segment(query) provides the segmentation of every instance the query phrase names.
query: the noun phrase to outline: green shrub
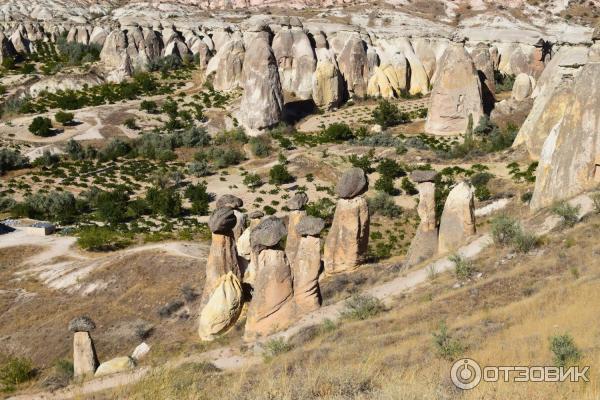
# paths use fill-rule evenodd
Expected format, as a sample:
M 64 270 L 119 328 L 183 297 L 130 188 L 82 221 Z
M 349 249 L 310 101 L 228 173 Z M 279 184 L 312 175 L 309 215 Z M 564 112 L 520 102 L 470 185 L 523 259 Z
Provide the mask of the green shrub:
M 37 116 L 32 121 L 28 128 L 31 133 L 37 136 L 46 137 L 52 136 L 53 133 L 52 128 L 52 124 L 49 118 L 45 117 Z
M 192 206 L 192 213 L 199 215 L 207 215 L 209 208 L 209 204 L 211 200 L 211 195 L 207 192 L 207 188 L 205 184 L 200 183 L 196 185 L 189 185 L 186 189 L 185 193 L 185 197 L 191 202 Z
M 448 331 L 447 324 L 443 321 L 439 325 L 439 330 L 432 333 L 434 345 L 437 352 L 440 356 L 447 360 L 452 361 L 456 359 L 464 352 L 465 348 L 459 340 L 453 338 Z
M 150 114 L 156 114 L 158 111 L 158 107 L 156 102 L 155 101 L 143 100 L 140 104 L 140 110 L 144 111 Z
M 596 213 L 600 214 L 600 193 L 596 193 L 591 196 L 591 197 L 594 204 L 594 208 Z M 1 167 L 0 169 L 0 175 L 1 173 Z
M 552 212 L 561 218 L 561 225 L 564 227 L 571 227 L 575 225 L 579 220 L 578 214 L 580 210 L 580 206 L 573 206 L 566 202 L 560 202 L 552 207 Z
M 120 249 L 128 246 L 131 242 L 130 240 L 122 235 L 118 232 L 108 227 L 91 226 L 82 229 L 78 234 L 78 238 L 77 243 L 81 248 L 92 251 L 108 251 Z
M 15 390 L 16 386 L 29 380 L 35 376 L 35 371 L 32 363 L 30 360 L 23 358 L 9 358 L 4 364 L 0 366 L 0 382 L 3 386 L 3 391 L 10 392 Z
M 402 113 L 398 108 L 398 107 L 387 100 L 380 100 L 377 106 L 372 113 L 373 120 L 384 129 L 390 127 L 403 123 L 410 121 L 408 114 Z
M 146 195 L 146 200 L 153 214 L 158 215 L 162 215 L 168 217 L 176 217 L 180 215 L 182 211 L 182 205 L 181 198 L 178 192 L 171 188 L 160 189 L 152 186 L 148 191 Z
M 516 77 L 515 75 L 504 74 L 498 71 L 495 71 L 494 74 L 496 93 L 499 93 L 507 91 L 512 91 Z
M 86 154 L 85 151 L 82 146 L 79 142 L 72 139 L 70 139 L 66 144 L 65 150 L 69 157 L 73 160 L 82 160 L 86 158 Z
M 455 269 L 455 276 L 460 280 L 466 280 L 472 276 L 475 270 L 472 262 L 469 260 L 457 254 L 456 254 L 449 257 L 449 260 L 454 263 Z
M 267 215 L 273 215 L 278 211 L 272 207 L 268 205 L 265 205 L 263 208 L 264 213 Z
M 406 177 L 404 177 L 401 182 L 401 187 L 407 195 L 414 195 L 418 194 L 418 191 L 413 183 Z
M 294 177 L 290 174 L 285 165 L 279 164 L 273 166 L 269 172 L 270 178 L 269 183 L 276 185 L 279 185 L 294 182 Z
M 383 311 L 384 307 L 380 300 L 371 296 L 358 294 L 349 298 L 345 303 L 345 309 L 341 312 L 341 316 L 343 319 L 354 320 L 365 320 L 374 317 Z
M 386 176 L 382 176 L 375 182 L 374 187 L 377 191 L 388 194 L 389 195 L 394 195 L 398 194 L 398 190 L 395 188 L 394 183 L 394 179 L 390 177 Z
M 368 174 L 374 171 L 372 167 L 372 161 L 374 157 L 374 151 L 371 149 L 368 154 L 359 157 L 355 154 L 350 155 L 348 160 L 354 168 L 355 167 L 360 168 Z
M 516 237 L 521 233 L 522 229 L 518 221 L 515 219 L 506 215 L 501 215 L 496 217 L 491 220 L 491 230 L 493 239 L 496 244 L 503 246 L 507 246 L 513 243 Z
M 203 177 L 207 176 L 211 174 L 210 168 L 207 161 L 205 160 L 202 160 L 198 161 L 193 161 L 188 167 L 188 172 L 193 175 L 197 177 Z
M 326 221 L 330 221 L 333 216 L 336 204 L 330 199 L 326 197 L 324 197 L 315 202 L 309 202 L 305 207 L 307 215 L 315 217 L 324 219 Z
M 553 361 L 556 367 L 563 367 L 570 366 L 578 362 L 581 357 L 581 353 L 575 344 L 573 339 L 568 333 L 563 335 L 555 335 L 550 338 L 550 349 L 553 354 Z
M 389 218 L 398 218 L 402 213 L 402 208 L 396 205 L 392 197 L 386 193 L 382 192 L 378 192 L 375 196 L 368 199 L 369 210 L 372 215 L 378 214 L 385 216 Z
M 2 175 L 6 172 L 10 170 L 18 169 L 26 167 L 29 163 L 28 158 L 23 156 L 16 150 L 5 148 L 0 148 L 0 175 Z
M 135 118 L 131 117 L 132 118 L 128 118 L 124 121 L 123 125 L 129 129 L 136 130 L 140 128 L 137 126 Z
M 247 186 L 248 188 L 253 189 L 260 187 L 263 183 L 261 178 L 258 174 L 248 173 L 246 175 L 243 180 L 243 184 Z
M 348 125 L 344 123 L 333 123 L 321 132 L 321 135 L 324 141 L 329 142 L 341 142 L 349 140 L 354 137 L 352 131 Z
M 250 149 L 252 153 L 255 157 L 263 158 L 268 157 L 271 153 L 272 149 L 269 142 L 269 138 L 266 136 L 261 137 L 255 137 L 250 139 L 248 143 L 249 143 Z
M 524 231 L 520 231 L 514 238 L 512 242 L 515 250 L 520 253 L 527 253 L 534 249 L 534 248 L 538 246 L 539 242 L 539 238 L 533 233 Z
M 292 350 L 293 346 L 285 341 L 285 340 L 281 338 L 271 339 L 264 344 L 263 354 L 264 360 L 268 361 L 280 355 L 288 352 Z
M 74 118 L 74 114 L 68 112 L 60 111 L 55 114 L 55 119 L 56 121 L 64 126 L 72 123 Z

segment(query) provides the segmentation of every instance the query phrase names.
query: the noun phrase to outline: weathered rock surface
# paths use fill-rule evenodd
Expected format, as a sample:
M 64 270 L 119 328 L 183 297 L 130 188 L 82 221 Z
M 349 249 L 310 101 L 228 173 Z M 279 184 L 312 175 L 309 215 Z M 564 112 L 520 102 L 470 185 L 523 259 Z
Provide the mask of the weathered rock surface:
M 318 60 L 312 80 L 312 96 L 313 100 L 317 106 L 327 109 L 338 106 L 344 98 L 344 90 L 343 81 L 335 56 L 331 50 L 322 48 L 316 50 Z
M 451 190 L 445 203 L 443 212 L 440 221 L 438 243 L 439 241 L 438 251 L 442 254 L 454 251 L 460 247 L 470 236 L 474 235 L 476 231 L 474 211 L 474 188 L 466 182 L 461 182 Z
M 245 50 L 243 40 L 238 37 L 234 37 L 221 46 L 215 55 L 208 63 L 206 71 L 207 76 L 214 74 L 212 82 L 215 89 L 223 91 L 231 90 L 241 85 L 242 77 L 242 72 L 245 55 Z
M 284 252 L 280 250 L 267 249 L 261 251 L 257 257 L 257 273 L 253 296 L 248 311 L 244 337 L 247 342 L 262 336 L 266 336 L 288 327 L 293 321 L 294 314 L 293 281 L 291 269 Z
M 302 100 L 307 100 L 312 98 L 312 76 L 316 66 L 316 59 L 312 46 L 308 37 L 301 27 L 284 27 L 277 33 L 273 39 L 272 47 L 279 67 L 279 71 L 282 89 L 286 93 L 293 94 L 295 98 Z
M 435 185 L 431 182 L 424 182 L 418 184 L 417 188 L 419 192 L 419 203 L 417 209 L 418 214 L 420 218 L 420 222 L 407 255 L 406 265 L 410 266 L 418 264 L 434 256 L 438 250 L 438 232 L 436 220 L 435 199 Z
M 77 378 L 93 375 L 95 373 L 98 362 L 93 342 L 91 337 L 88 331 L 76 331 L 74 335 L 73 350 L 73 363 L 74 377 Z
M 345 81 L 347 90 L 350 96 L 355 96 L 361 98 L 367 96 L 367 86 L 369 74 L 367 51 L 366 45 L 360 36 L 355 32 L 342 32 L 335 36 L 343 43 L 337 58 L 340 71 Z
M 262 40 L 257 39 L 250 43 L 244 62 L 242 77 L 242 85 L 244 92 L 240 107 L 240 116 L 243 123 L 249 128 L 254 130 L 268 128 L 280 122 L 282 117 L 283 107 L 283 96 L 276 59 L 269 45 Z
M 294 298 L 296 306 L 297 317 L 315 310 L 320 307 L 321 302 L 321 298 L 318 279 L 321 268 L 321 256 L 320 252 L 321 244 L 321 240 L 317 237 L 309 236 L 305 236 L 300 238 L 298 246 L 298 255 L 292 263 L 292 271 L 294 279 Z
M 216 209 L 211 215 L 208 222 L 208 225 L 211 231 L 215 234 L 230 234 L 237 223 L 237 219 L 233 209 L 226 207 L 222 207 Z
M 344 173 L 341 177 L 336 187 L 336 192 L 339 197 L 343 199 L 351 199 L 364 193 L 368 188 L 368 180 L 366 175 L 362 169 L 358 168 L 352 168 Z
M 472 50 L 471 57 L 480 79 L 482 94 L 482 99 L 485 113 L 489 113 L 494 108 L 495 98 L 495 92 L 496 88 L 495 84 L 494 67 L 494 63 L 488 44 L 480 43 Z
M 250 238 L 251 246 L 254 252 L 258 253 L 264 249 L 273 247 L 279 244 L 279 243 L 287 233 L 285 226 L 279 218 L 275 217 L 269 217 L 264 219 L 252 230 Z
M 304 192 L 298 192 L 288 200 L 287 205 L 287 207 L 291 210 L 299 210 L 303 209 L 306 204 L 307 204 L 309 199 L 308 198 L 307 194 Z
M 95 372 L 95 376 L 98 377 L 118 373 L 127 371 L 131 370 L 135 368 L 135 364 L 134 360 L 130 357 L 118 357 L 111 360 L 102 363 Z
M 201 339 L 207 341 L 214 340 L 216 336 L 224 333 L 234 325 L 240 315 L 242 308 L 242 290 L 240 281 L 233 273 L 229 272 L 218 280 L 206 304 L 200 312 L 198 333 Z
M 558 201 L 570 198 L 594 187 L 600 182 L 600 45 L 596 44 L 591 48 L 588 62 L 575 79 L 572 94 L 568 99 L 564 115 L 550 131 L 542 149 L 536 176 L 536 183 L 530 206 L 533 210 L 548 206 Z
M 437 171 L 433 170 L 415 170 L 410 173 L 410 179 L 416 183 L 433 182 L 436 178 L 438 174 Z
M 304 216 L 299 222 L 296 226 L 296 231 L 298 235 L 303 236 L 319 236 L 321 232 L 325 227 L 325 222 L 320 218 L 309 216 Z
M 301 220 L 306 216 L 306 211 L 300 210 L 294 210 L 289 213 L 288 218 L 288 226 L 286 243 L 285 250 L 286 255 L 291 264 L 293 263 L 296 257 L 301 236 L 296 232 L 296 227 Z
M 431 97 L 428 116 L 425 128 L 426 132 L 438 135 L 454 135 L 466 132 L 470 114 L 476 123 L 483 114 L 482 92 L 479 77 L 471 59 L 462 43 L 452 43 L 445 52 L 440 62 L 440 69 L 434 82 Z
M 522 101 L 530 97 L 533 92 L 534 86 L 534 82 L 533 78 L 523 72 L 516 77 L 511 96 L 514 100 L 518 101 Z
M 334 274 L 353 270 L 359 266 L 364 260 L 368 246 L 369 234 L 369 214 L 367 201 L 362 196 L 350 199 L 343 199 L 338 200 L 331 228 L 325 242 L 324 251 L 324 265 L 326 274 Z
M 216 208 L 219 208 L 228 207 L 235 210 L 240 208 L 244 206 L 243 200 L 236 196 L 230 194 L 226 194 L 219 197 L 216 202 Z

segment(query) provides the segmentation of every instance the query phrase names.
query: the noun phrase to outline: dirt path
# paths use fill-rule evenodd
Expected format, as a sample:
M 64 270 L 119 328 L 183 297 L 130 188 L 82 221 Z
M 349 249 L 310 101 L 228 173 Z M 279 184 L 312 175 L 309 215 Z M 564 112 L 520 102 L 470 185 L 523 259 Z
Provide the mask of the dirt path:
M 328 319 L 334 321 L 340 318 L 340 313 L 343 309 L 345 301 L 341 301 L 334 304 L 323 307 L 316 311 L 301 318 L 298 322 L 288 329 L 253 343 L 253 351 L 243 354 L 238 350 L 231 347 L 224 347 L 195 355 L 172 360 L 165 364 L 164 368 L 173 368 L 191 362 L 208 361 L 223 370 L 234 370 L 249 367 L 258 363 L 262 362 L 261 353 L 262 344 L 270 340 L 279 338 L 287 340 L 305 328 L 322 323 Z M 133 371 L 91 380 L 80 385 L 74 385 L 52 393 L 44 392 L 33 395 L 23 395 L 8 398 L 14 400 L 57 400 L 70 399 L 134 383 L 139 381 L 154 370 L 148 367 L 142 367 Z M 396 297 L 414 289 L 427 281 L 431 272 L 440 273 L 451 270 L 454 266 L 453 262 L 447 257 L 443 257 L 421 268 L 410 272 L 393 280 L 376 286 L 366 290 L 362 293 L 374 296 L 388 304 Z M 457 253 L 468 259 L 473 259 L 493 243 L 491 235 L 485 234 L 478 237 L 470 243 L 460 248 Z M 580 205 L 580 218 L 594 211 L 593 203 L 590 197 L 585 194 L 570 201 L 570 205 Z M 557 226 L 561 221 L 554 216 L 548 216 L 535 233 L 539 235 L 546 234 Z

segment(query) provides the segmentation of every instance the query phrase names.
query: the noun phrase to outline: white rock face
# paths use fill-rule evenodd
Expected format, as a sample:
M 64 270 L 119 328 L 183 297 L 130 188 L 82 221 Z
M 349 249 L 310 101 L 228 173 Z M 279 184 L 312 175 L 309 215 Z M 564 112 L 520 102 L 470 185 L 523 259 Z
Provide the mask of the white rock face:
M 92 340 L 90 334 L 87 332 L 74 332 L 73 357 L 74 376 L 77 378 L 89 375 L 93 375 L 97 366 L 97 360 Z
M 208 76 L 214 73 L 213 85 L 216 90 L 230 90 L 240 86 L 242 78 L 242 74 L 245 52 L 243 41 L 239 38 L 232 38 L 220 47 L 217 53 L 208 63 L 206 74 Z
M 439 135 L 457 135 L 465 132 L 469 121 L 469 116 L 472 116 L 474 123 L 478 122 L 483 113 L 482 93 L 480 81 L 471 58 L 461 43 L 453 43 L 447 49 L 440 63 L 440 69 L 434 83 L 425 130 L 428 133 Z
M 95 372 L 95 376 L 98 377 L 117 373 L 131 370 L 135 368 L 135 364 L 134 360 L 130 357 L 118 357 L 111 360 L 102 363 Z
M 338 42 L 341 46 L 337 58 L 339 69 L 345 81 L 347 91 L 351 96 L 355 96 L 361 98 L 367 96 L 367 88 L 369 73 L 369 64 L 367 54 L 366 44 L 357 32 L 341 32 L 333 39 L 332 44 Z
M 277 33 L 273 39 L 272 47 L 278 64 L 282 89 L 284 92 L 295 95 L 296 99 L 307 100 L 312 97 L 312 76 L 316 66 L 316 60 L 314 52 L 309 39 L 305 32 L 300 27 L 284 27 Z
M 410 266 L 418 264 L 434 256 L 438 250 L 438 231 L 436 223 L 435 200 L 435 185 L 431 182 L 418 183 L 419 201 L 417 211 L 420 218 L 420 223 L 407 255 L 406 265 Z
M 97 76 L 92 74 L 81 75 L 67 74 L 61 75 L 50 76 L 39 81 L 30 86 L 29 93 L 32 97 L 37 97 L 41 91 L 45 91 L 51 93 L 55 93 L 60 90 L 81 90 L 85 85 L 92 86 L 99 85 L 104 81 Z
M 460 247 L 470 236 L 474 235 L 476 231 L 474 211 L 474 188 L 469 184 L 462 182 L 452 189 L 447 198 L 440 221 L 438 243 L 439 241 L 438 252 L 442 254 L 454 251 Z
M 257 39 L 251 43 L 244 61 L 242 84 L 244 91 L 240 107 L 240 118 L 243 124 L 252 130 L 258 130 L 274 126 L 281 121 L 283 108 L 283 96 L 277 64 L 272 50 L 265 41 Z
M 134 360 L 138 361 L 145 357 L 149 352 L 150 351 L 150 347 L 147 343 L 143 342 L 135 348 L 131 356 Z
M 198 333 L 201 339 L 207 341 L 214 340 L 216 336 L 224 333 L 235 324 L 242 310 L 242 290 L 240 280 L 232 273 L 230 272 L 219 279 L 206 304 L 200 312 Z
M 523 72 L 516 77 L 511 96 L 514 100 L 518 101 L 522 101 L 530 97 L 533 92 L 534 82 L 533 78 Z
M 343 90 L 343 79 L 339 71 L 335 56 L 331 50 L 323 48 L 318 48 L 317 53 L 318 60 L 312 80 L 312 96 L 313 100 L 317 106 L 327 109 L 338 106 L 343 99 L 344 94 Z

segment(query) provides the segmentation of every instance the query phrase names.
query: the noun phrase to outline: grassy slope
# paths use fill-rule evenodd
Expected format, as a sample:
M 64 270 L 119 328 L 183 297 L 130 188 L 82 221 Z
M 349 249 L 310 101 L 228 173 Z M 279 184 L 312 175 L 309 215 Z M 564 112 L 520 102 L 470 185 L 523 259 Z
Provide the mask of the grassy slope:
M 600 222 L 600 216 L 595 216 L 574 228 L 554 233 L 545 238 L 541 249 L 533 254 L 512 256 L 509 249 L 491 248 L 476 261 L 476 268 L 484 277 L 453 290 L 455 279 L 449 274 L 437 276 L 431 283 L 396 300 L 388 311 L 371 320 L 344 323 L 333 329 L 316 329 L 296 337 L 294 350 L 258 367 L 235 373 L 220 373 L 205 365 L 190 365 L 156 374 L 137 385 L 106 394 L 106 398 L 220 399 L 346 399 L 440 399 L 460 397 L 467 399 L 541 399 L 558 398 L 597 399 L 600 393 L 597 369 L 600 364 L 600 328 L 596 322 L 600 297 L 600 245 L 596 235 Z M 446 320 L 451 336 L 466 348 L 462 355 L 474 358 L 483 365 L 552 365 L 552 354 L 549 349 L 549 336 L 556 334 L 570 333 L 584 356 L 579 365 L 591 365 L 591 383 L 518 383 L 482 384 L 475 390 L 462 394 L 450 383 L 449 372 L 452 362 L 441 357 L 433 346 L 432 333 L 437 330 L 441 320 Z

